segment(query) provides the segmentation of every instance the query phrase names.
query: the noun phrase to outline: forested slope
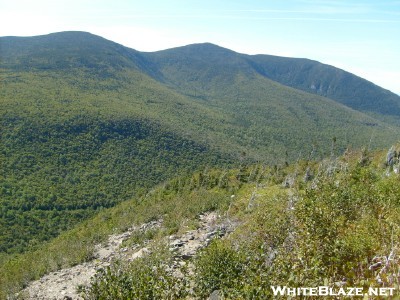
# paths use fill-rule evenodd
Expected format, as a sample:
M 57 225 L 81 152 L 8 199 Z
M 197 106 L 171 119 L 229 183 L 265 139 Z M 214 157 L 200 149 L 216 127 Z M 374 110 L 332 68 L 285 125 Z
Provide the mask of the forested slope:
M 187 176 L 179 177 L 159 186 L 143 197 L 124 202 L 99 214 L 37 250 L 23 254 L 4 262 L 0 270 L 3 276 L 0 287 L 4 294 L 12 295 L 31 280 L 39 278 L 47 272 L 93 259 L 96 244 L 106 241 L 109 234 L 123 233 L 129 228 L 153 221 L 161 225 L 148 231 L 134 234 L 121 245 L 121 251 L 125 252 L 146 247 L 148 255 L 131 260 L 114 260 L 110 266 L 98 271 L 90 286 L 79 289 L 85 299 L 112 298 L 151 299 L 155 297 L 177 299 L 188 297 L 203 299 L 216 292 L 229 298 L 260 299 L 273 297 L 271 286 L 306 287 L 326 286 L 336 291 L 341 287 L 359 287 L 366 293 L 370 287 L 397 288 L 399 282 L 397 277 L 399 260 L 397 250 L 399 246 L 399 163 L 397 157 L 387 164 L 386 151 L 374 152 L 350 150 L 340 157 L 335 153 L 321 161 L 299 161 L 286 167 L 278 168 L 262 164 L 242 166 L 238 169 L 209 169 Z M 199 216 L 213 211 L 220 223 L 229 224 L 231 230 L 222 234 L 214 231 L 203 249 L 184 259 L 184 263 L 172 268 L 177 255 L 170 243 L 171 239 L 188 231 L 194 232 L 200 225 Z
M 316 158 L 351 146 L 376 148 L 393 142 L 399 137 L 397 128 L 326 98 L 288 87 L 267 78 L 248 64 L 242 55 L 211 45 L 185 47 L 176 52 L 142 53 L 93 35 L 81 32 L 65 32 L 29 38 L 0 37 L 0 66 L 1 78 L 0 101 L 0 160 L 1 164 L 0 185 L 0 251 L 6 253 L 22 252 L 58 235 L 62 231 L 91 216 L 99 210 L 144 193 L 154 185 L 176 175 L 210 167 L 227 167 L 247 161 L 262 161 L 278 166 L 306 156 L 313 150 Z
M 288 58 L 264 55 L 259 55 L 250 57 L 250 60 L 260 73 L 269 78 L 282 84 L 330 98 L 356 110 L 361 111 L 376 117 L 398 124 L 398 119 L 400 115 L 400 96 L 378 86 L 371 82 L 338 68 L 307 59 L 302 59 Z
M 91 215 L 98 209 L 108 207 L 146 191 L 155 184 L 179 173 L 185 173 L 207 165 L 229 165 L 233 160 L 229 154 L 222 154 L 204 142 L 195 140 L 170 127 L 167 122 L 158 121 L 149 114 L 142 113 L 140 107 L 146 105 L 146 101 L 164 101 L 158 94 L 163 93 L 145 82 L 142 89 L 137 85 L 130 90 L 121 89 L 121 93 L 115 92 L 115 85 L 121 84 L 118 79 L 100 79 L 87 70 L 76 69 L 70 73 L 32 70 L 24 72 L 4 71 L 3 87 L 0 92 L 2 104 L 0 156 L 1 162 L 0 190 L 1 196 L 1 222 L 0 250 L 9 253 L 22 251 L 54 236 Z M 123 75 L 122 81 L 141 80 L 137 73 L 128 72 Z M 175 110 L 167 102 L 164 107 L 168 110 Z M 144 101 L 141 92 L 147 95 Z M 132 92 L 130 96 L 122 95 Z M 163 114 L 162 107 L 158 113 Z

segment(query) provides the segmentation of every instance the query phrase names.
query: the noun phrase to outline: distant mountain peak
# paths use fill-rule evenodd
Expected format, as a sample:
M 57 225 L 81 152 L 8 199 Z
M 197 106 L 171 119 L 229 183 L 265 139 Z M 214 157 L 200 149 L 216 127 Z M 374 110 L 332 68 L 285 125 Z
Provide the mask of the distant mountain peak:
M 102 70 L 112 67 L 117 69 L 128 68 L 138 69 L 158 80 L 165 82 L 173 75 L 179 82 L 169 82 L 177 86 L 185 86 L 184 80 L 191 77 L 196 83 L 202 81 L 202 88 L 208 88 L 208 83 L 215 78 L 224 78 L 226 83 L 233 84 L 236 74 L 245 74 L 251 79 L 257 74 L 286 86 L 332 99 L 354 109 L 376 117 L 383 114 L 385 122 L 387 116 L 398 125 L 400 121 L 400 97 L 361 78 L 337 68 L 307 59 L 288 58 L 269 55 L 250 55 L 242 54 L 209 42 L 198 43 L 154 52 L 140 52 L 123 46 L 91 33 L 83 31 L 64 31 L 29 38 L 13 37 L 0 37 L 2 66 L 25 68 L 59 69 L 72 68 L 83 66 L 94 70 L 98 67 Z M 175 74 L 168 74 L 172 70 Z
M 163 53 L 172 52 L 181 54 L 192 55 L 196 54 L 199 55 L 235 55 L 239 54 L 234 51 L 212 43 L 206 42 L 202 43 L 198 43 L 190 44 L 183 46 L 172 48 L 155 52 L 156 53 L 165 52 Z
M 204 42 L 202 43 L 198 43 L 190 44 L 183 47 L 190 47 L 199 49 L 210 50 L 226 51 L 230 52 L 234 52 L 234 51 L 224 47 L 220 46 L 219 45 L 208 42 Z

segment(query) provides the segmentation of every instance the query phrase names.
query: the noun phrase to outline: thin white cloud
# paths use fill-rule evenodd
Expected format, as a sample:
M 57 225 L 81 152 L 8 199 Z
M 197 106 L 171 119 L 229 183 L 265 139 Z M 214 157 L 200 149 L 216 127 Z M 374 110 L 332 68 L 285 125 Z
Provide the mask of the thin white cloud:
M 260 20 L 271 21 L 275 20 L 290 21 L 308 21 L 341 22 L 364 23 L 400 23 L 400 19 L 368 18 L 357 17 L 351 18 L 343 18 L 303 16 L 295 17 L 297 16 L 275 16 L 247 15 L 220 13 L 215 13 L 199 14 L 195 13 L 189 14 L 175 14 L 149 13 L 145 14 L 141 13 L 134 13 L 130 14 L 125 14 L 110 16 L 101 16 L 87 17 L 84 19 L 109 20 L 148 20 L 152 19 L 157 20 L 176 20 L 174 21 L 198 19 L 209 20 Z
M 365 1 L 336 1 L 304 0 L 300 0 L 296 2 L 306 11 L 311 14 L 320 14 L 349 15 L 388 15 L 393 14 L 393 10 L 388 10 L 388 5 L 383 1 L 377 1 L 373 3 Z
M 400 23 L 400 20 L 377 19 L 373 19 L 353 18 L 325 18 L 303 17 L 280 17 L 272 18 L 274 17 L 270 18 L 255 18 L 253 19 L 266 20 L 281 20 L 302 21 L 315 21 L 336 22 L 342 22 L 361 23 Z

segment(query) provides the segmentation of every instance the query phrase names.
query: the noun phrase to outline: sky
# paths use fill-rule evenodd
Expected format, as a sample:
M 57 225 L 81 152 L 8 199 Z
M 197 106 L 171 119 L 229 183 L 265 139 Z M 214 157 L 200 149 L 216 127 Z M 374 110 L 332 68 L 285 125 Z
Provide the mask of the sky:
M 155 51 L 195 43 L 210 42 L 245 54 L 268 54 L 282 56 L 308 58 L 338 67 L 355 74 L 400 95 L 400 0 L 223 0 L 94 0 L 70 0 L 66 1 L 48 0 L 0 0 L 0 36 L 30 36 L 70 30 L 87 31 L 140 51 Z

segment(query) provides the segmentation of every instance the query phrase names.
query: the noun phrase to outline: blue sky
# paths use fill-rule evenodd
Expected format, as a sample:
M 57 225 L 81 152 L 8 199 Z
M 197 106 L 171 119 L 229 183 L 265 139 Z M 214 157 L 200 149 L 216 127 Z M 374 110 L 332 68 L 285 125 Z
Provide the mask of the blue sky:
M 236 51 L 249 54 L 270 54 L 284 56 L 309 58 L 333 65 L 354 73 L 396 93 L 400 94 L 400 0 L 370 0 L 284 0 L 239 0 L 181 0 L 155 1 L 99 0 L 95 1 L 81 0 L 58 1 L 54 0 L 0 0 L 0 36 L 28 36 L 68 30 L 79 30 L 92 32 L 132 48 L 142 51 L 152 51 L 201 42 L 211 42 Z

